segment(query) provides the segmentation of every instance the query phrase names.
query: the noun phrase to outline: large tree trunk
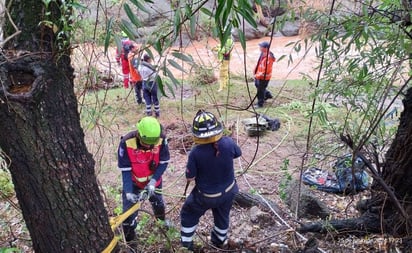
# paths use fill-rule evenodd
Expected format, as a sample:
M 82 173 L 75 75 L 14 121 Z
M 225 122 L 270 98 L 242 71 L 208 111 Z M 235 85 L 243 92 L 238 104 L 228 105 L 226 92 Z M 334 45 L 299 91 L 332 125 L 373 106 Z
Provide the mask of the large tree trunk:
M 394 235 L 402 236 L 412 232 L 412 220 L 410 215 L 412 214 L 412 149 L 412 88 L 409 88 L 403 102 L 404 106 L 404 110 L 401 115 L 400 122 L 396 136 L 386 154 L 385 159 L 386 160 L 382 176 L 384 180 L 394 192 L 407 217 L 406 217 L 396 208 L 396 204 L 392 200 L 388 198 L 387 194 L 383 193 L 381 185 L 375 183 L 373 186 L 374 190 L 373 202 L 380 203 L 382 210 L 383 218 L 387 224 L 384 231 Z
M 0 147 L 9 159 L 10 169 L 17 197 L 26 223 L 32 239 L 33 247 L 36 252 L 100 252 L 107 247 L 113 238 L 107 215 L 94 172 L 94 159 L 86 148 L 73 88 L 73 72 L 67 48 L 56 46 L 53 29 L 38 29 L 29 31 L 25 25 L 30 26 L 40 23 L 39 8 L 42 4 L 36 0 L 27 1 L 15 1 L 11 12 L 25 18 L 15 20 L 22 32 L 21 36 L 15 38 L 9 45 L 19 49 L 26 48 L 26 54 L 19 57 L 8 54 L 8 58 L 1 57 L 0 76 L 1 83 L 0 90 Z M 61 6 L 53 6 L 55 17 L 59 17 Z M 66 51 L 55 51 L 55 48 L 62 49 Z M 24 42 L 19 41 L 24 38 Z

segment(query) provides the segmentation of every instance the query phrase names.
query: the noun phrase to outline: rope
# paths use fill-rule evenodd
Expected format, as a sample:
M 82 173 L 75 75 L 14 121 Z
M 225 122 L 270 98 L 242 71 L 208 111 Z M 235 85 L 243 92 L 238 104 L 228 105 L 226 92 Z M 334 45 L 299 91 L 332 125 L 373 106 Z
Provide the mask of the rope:
M 117 244 L 118 240 L 118 239 L 115 235 L 112 240 L 108 246 L 101 252 L 104 253 L 111 253 L 113 251 Z
M 132 206 L 132 207 L 122 214 L 116 217 L 110 218 L 109 222 L 112 230 L 113 231 L 125 221 L 129 216 L 141 208 L 141 202 L 137 202 L 137 203 Z M 118 239 L 115 235 L 112 240 L 109 244 L 102 252 L 103 253 L 111 253 L 117 245 Z
M 128 217 L 139 209 L 140 209 L 141 205 L 141 202 L 137 202 L 136 204 L 132 206 L 132 207 L 122 214 L 116 217 L 110 219 L 110 224 L 113 231 L 117 227 L 122 224 L 122 222 L 128 218 Z

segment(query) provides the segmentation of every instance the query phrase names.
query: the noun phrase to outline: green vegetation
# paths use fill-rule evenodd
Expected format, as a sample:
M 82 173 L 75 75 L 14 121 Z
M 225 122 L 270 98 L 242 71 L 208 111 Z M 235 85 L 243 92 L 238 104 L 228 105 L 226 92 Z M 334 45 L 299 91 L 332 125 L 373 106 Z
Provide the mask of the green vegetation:
M 0 248 L 0 253 L 17 253 L 22 252 L 17 248 Z
M 0 197 L 1 198 L 5 198 L 10 197 L 14 195 L 14 188 L 13 184 L 11 180 L 11 176 L 9 172 L 8 171 L 4 169 L 0 169 L 0 192 L 2 193 Z
M 325 13 L 308 11 L 302 14 L 306 19 L 317 23 L 321 29 L 312 39 L 321 42 L 316 53 L 324 60 L 322 80 L 276 80 L 276 85 L 268 86 L 276 99 L 268 101 L 268 106 L 257 111 L 271 117 L 280 118 L 283 127 L 274 135 L 266 134 L 256 141 L 256 147 L 262 145 L 258 158 L 265 155 L 278 144 L 286 141 L 302 148 L 302 152 L 311 154 L 306 165 L 321 163 L 324 157 L 332 159 L 348 151 L 348 147 L 342 145 L 341 137 L 345 136 L 353 142 L 354 151 L 365 149 L 381 156 L 395 135 L 397 127 L 397 112 L 401 106 L 397 101 L 407 84 L 404 77 L 410 75 L 408 66 L 410 43 L 406 33 L 402 33 L 398 22 L 392 22 L 386 14 L 395 6 L 390 1 L 383 1 L 370 19 L 367 7 L 361 10 L 361 15 L 336 16 L 331 19 Z M 171 22 L 164 22 L 160 29 L 147 37 L 146 52 L 164 57 L 158 65 L 161 73 L 160 86 L 164 96 L 161 101 L 162 121 L 183 124 L 167 133 L 179 135 L 185 134 L 195 111 L 201 108 L 216 110 L 227 127 L 237 126 L 225 132 L 237 138 L 242 129 L 239 119 L 251 117 L 257 113 L 250 106 L 255 90 L 252 78 L 234 74 L 227 92 L 217 93 L 213 68 L 205 65 L 196 65 L 192 58 L 182 54 L 170 53 L 168 49 L 181 32 L 181 25 L 185 21 L 188 30 L 195 31 L 194 9 L 187 7 L 185 12 L 177 9 Z M 114 88 L 106 90 L 90 91 L 78 94 L 81 124 L 86 134 L 87 146 L 97 162 L 96 170 L 99 175 L 116 170 L 116 148 L 120 135 L 134 128 L 136 122 L 143 114 L 143 108 L 135 105 L 133 89 Z M 244 18 L 255 25 L 245 0 L 244 7 L 234 8 L 234 13 L 220 9 L 215 16 L 202 8 L 200 23 L 206 25 L 221 42 L 226 40 L 232 28 L 239 29 L 239 20 Z M 138 229 L 141 234 L 142 245 L 154 245 L 178 239 L 178 231 L 170 229 L 163 233 L 164 228 L 153 220 L 149 214 L 141 213 Z M 270 166 L 252 162 L 249 173 L 276 174 L 281 178 L 278 188 L 280 199 L 286 199 L 285 187 L 299 168 L 286 157 L 279 164 L 271 163 L 273 171 L 262 171 Z M 98 32 L 96 41 L 105 45 L 107 49 L 116 38 L 112 36 L 115 30 L 123 29 L 130 35 L 135 35 L 140 21 L 131 15 L 130 6 L 124 8 L 130 20 L 122 20 L 118 27 L 109 22 L 106 32 Z M 95 28 L 92 22 L 86 19 L 79 21 L 75 40 L 80 43 L 90 41 Z M 98 84 L 101 73 L 93 65 L 79 82 L 90 88 Z M 14 195 L 9 173 L 0 170 L 0 190 L 6 197 Z M 121 211 L 119 204 L 120 196 L 116 187 L 109 186 L 103 188 L 109 199 L 115 199 L 114 213 L 118 215 Z M 180 80 L 170 67 L 181 70 L 185 64 L 190 65 L 190 71 Z M 296 52 L 306 48 L 308 41 L 304 40 L 293 45 Z M 62 20 L 61 38 L 72 30 L 64 30 L 68 20 Z M 138 1 L 132 1 L 133 7 L 143 10 Z M 240 144 L 254 149 L 255 141 L 251 144 L 245 142 Z M 13 252 L 14 248 L 0 249 L 0 252 Z M 244 36 L 240 33 L 241 45 L 245 48 Z M 234 0 L 226 3 L 233 4 Z
M 180 231 L 178 228 L 171 226 L 170 228 L 166 226 L 165 222 L 158 220 L 154 220 L 153 216 L 150 215 L 144 212 L 139 212 L 139 219 L 136 231 L 138 235 L 139 247 L 140 249 L 149 248 L 155 245 L 165 245 L 165 249 L 172 250 L 172 242 L 180 241 Z
M 288 185 L 291 181 L 292 180 L 292 176 L 288 170 L 289 165 L 289 161 L 288 159 L 284 159 L 281 168 L 280 167 L 282 174 L 283 172 L 282 178 L 280 182 L 278 188 L 280 200 L 281 199 L 285 201 L 287 197 L 287 194 L 286 189 Z
M 7 164 L 3 157 L 1 155 L 0 158 L 0 193 L 1 191 L 0 199 L 12 197 L 14 194 L 14 187 L 12 182 L 10 173 L 7 168 Z

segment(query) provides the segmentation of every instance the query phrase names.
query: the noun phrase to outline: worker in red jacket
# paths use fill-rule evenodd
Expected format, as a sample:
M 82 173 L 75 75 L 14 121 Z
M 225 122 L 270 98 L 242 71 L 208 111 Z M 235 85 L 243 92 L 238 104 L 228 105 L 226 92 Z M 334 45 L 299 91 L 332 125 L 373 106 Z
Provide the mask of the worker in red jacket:
M 121 41 L 121 48 L 117 50 L 116 56 L 116 60 L 119 65 L 121 65 L 123 77 L 123 84 L 124 88 L 128 88 L 129 86 L 129 76 L 130 72 L 128 55 L 132 48 L 132 42 L 123 31 L 122 34 L 123 37 Z
M 123 212 L 127 211 L 137 202 L 144 199 L 148 199 L 151 204 L 154 214 L 157 219 L 164 221 L 166 226 L 168 221 L 165 220 L 165 204 L 161 193 L 162 185 L 162 176 L 168 165 L 170 157 L 167 140 L 162 130 L 162 127 L 156 118 L 152 117 L 143 117 L 136 125 L 136 130 L 130 132 L 121 138 L 118 150 L 118 167 L 122 174 L 122 182 L 123 187 L 122 192 Z M 137 226 L 137 212 L 127 218 L 122 224 L 124 236 L 128 246 L 135 250 L 137 246 L 136 234 L 135 230 Z
M 260 108 L 263 107 L 264 101 L 273 97 L 271 93 L 267 89 L 270 80 L 272 75 L 272 68 L 273 64 L 276 60 L 272 52 L 269 51 L 270 44 L 267 41 L 259 43 L 261 53 L 254 71 L 255 83 L 255 87 L 257 88 L 257 92 L 256 96 L 258 101 L 257 102 L 256 107 Z

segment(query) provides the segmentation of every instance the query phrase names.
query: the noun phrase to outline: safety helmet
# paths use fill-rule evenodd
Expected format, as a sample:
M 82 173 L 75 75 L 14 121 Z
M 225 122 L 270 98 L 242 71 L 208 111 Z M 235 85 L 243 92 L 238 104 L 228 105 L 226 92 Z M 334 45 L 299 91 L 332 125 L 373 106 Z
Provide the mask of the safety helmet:
M 161 128 L 160 124 L 157 119 L 153 117 L 148 116 L 143 118 L 136 124 L 136 127 L 138 131 L 138 136 L 141 142 L 145 143 L 143 144 L 153 145 L 158 143 L 160 138 L 161 132 Z
M 262 41 L 264 42 L 259 43 L 259 46 L 263 48 L 269 48 L 270 47 L 270 43 L 266 41 Z
M 212 113 L 204 111 L 205 110 L 199 110 L 193 120 L 192 132 L 195 138 L 203 139 L 208 138 L 219 135 L 223 132 L 223 128 L 221 124 Z
M 128 37 L 128 36 L 125 31 L 122 31 L 121 33 L 122 37 Z

